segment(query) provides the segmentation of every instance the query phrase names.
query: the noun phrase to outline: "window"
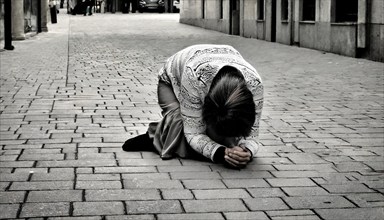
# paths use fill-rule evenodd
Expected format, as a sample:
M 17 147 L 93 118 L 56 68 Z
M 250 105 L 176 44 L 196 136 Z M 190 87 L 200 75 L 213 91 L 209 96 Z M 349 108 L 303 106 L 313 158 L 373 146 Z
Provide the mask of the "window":
M 335 17 L 334 21 L 337 22 L 357 22 L 358 12 L 358 0 L 336 0 L 335 3 Z
M 282 0 L 281 3 L 281 19 L 282 21 L 286 21 L 290 20 L 288 18 L 289 14 L 288 16 L 289 12 L 288 14 L 289 9 L 289 5 L 288 0 Z
M 202 2 L 202 8 L 201 6 L 202 12 L 201 10 L 202 15 L 202 19 L 206 18 L 205 17 L 205 0 L 200 1 Z
M 303 3 L 302 8 L 302 21 L 315 21 L 316 13 L 316 0 L 303 0 L 302 3 Z
M 264 0 L 258 0 L 257 9 L 257 19 L 260 20 L 264 20 Z
M 223 19 L 223 0 L 219 0 L 219 19 Z

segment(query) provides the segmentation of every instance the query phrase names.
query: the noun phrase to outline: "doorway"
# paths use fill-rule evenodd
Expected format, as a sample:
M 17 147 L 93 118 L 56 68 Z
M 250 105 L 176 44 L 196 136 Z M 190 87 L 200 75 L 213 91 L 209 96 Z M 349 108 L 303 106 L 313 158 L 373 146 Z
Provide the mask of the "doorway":
M 276 0 L 272 0 L 272 8 L 271 17 L 272 15 L 271 24 L 271 42 L 276 42 L 276 19 L 277 21 L 276 16 L 277 16 L 276 13 L 276 9 L 277 11 L 276 6 L 277 8 L 276 4 Z
M 230 3 L 230 19 L 229 24 L 230 26 L 229 31 L 231 35 L 240 35 L 240 0 L 231 0 Z

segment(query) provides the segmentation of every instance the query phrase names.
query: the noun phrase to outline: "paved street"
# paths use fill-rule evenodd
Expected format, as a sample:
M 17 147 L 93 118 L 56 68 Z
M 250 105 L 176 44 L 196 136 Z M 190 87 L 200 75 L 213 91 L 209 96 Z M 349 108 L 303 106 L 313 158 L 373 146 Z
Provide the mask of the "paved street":
M 49 31 L 23 41 L 14 41 L 15 51 L 0 51 L 0 123 L 0 219 L 36 218 L 41 219 L 165 219 L 224 219 L 228 220 L 255 219 L 301 219 L 305 220 L 328 219 L 384 219 L 384 64 L 306 49 L 233 36 L 178 23 L 178 15 L 150 13 L 138 14 L 96 14 L 92 16 L 68 15 L 61 11 L 56 24 L 48 24 Z M 147 152 L 123 152 L 120 147 L 126 139 L 145 132 L 148 123 L 161 118 L 156 95 L 157 72 L 167 57 L 185 47 L 199 43 L 231 44 L 260 72 L 265 86 L 265 105 L 262 118 L 260 138 L 263 145 L 252 163 L 242 171 L 229 169 L 213 163 L 182 159 L 162 160 L 155 154 Z

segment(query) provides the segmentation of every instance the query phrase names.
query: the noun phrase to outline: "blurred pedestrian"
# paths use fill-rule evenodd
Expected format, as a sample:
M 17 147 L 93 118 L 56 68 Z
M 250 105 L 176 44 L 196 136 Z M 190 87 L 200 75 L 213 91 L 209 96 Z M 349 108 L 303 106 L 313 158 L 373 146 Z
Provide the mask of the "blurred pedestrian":
M 257 72 L 233 47 L 226 45 L 194 45 L 180 51 L 169 58 L 159 73 L 158 94 L 158 101 L 162 111 L 163 119 L 157 123 L 150 123 L 147 133 L 127 140 L 122 147 L 124 151 L 139 151 L 146 150 L 158 152 L 162 159 L 169 159 L 177 156 L 184 158 L 209 159 L 214 162 L 221 163 L 237 168 L 241 168 L 247 165 L 256 153 L 259 147 L 258 137 L 259 125 L 263 103 L 263 88 L 261 80 Z
M 88 15 L 92 15 L 93 14 L 92 11 L 94 4 L 94 0 L 86 0 L 82 1 L 84 2 L 84 8 L 85 8 L 84 12 L 84 16 L 86 16 L 88 13 Z

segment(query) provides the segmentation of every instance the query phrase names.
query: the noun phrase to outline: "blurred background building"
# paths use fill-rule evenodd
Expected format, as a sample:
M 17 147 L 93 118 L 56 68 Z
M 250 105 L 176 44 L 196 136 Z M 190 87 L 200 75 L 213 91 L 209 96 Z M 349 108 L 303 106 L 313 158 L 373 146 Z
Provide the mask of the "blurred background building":
M 180 0 L 180 22 L 230 34 L 253 38 L 290 45 L 294 45 L 354 57 L 359 57 L 384 62 L 384 0 L 379 0 Z

